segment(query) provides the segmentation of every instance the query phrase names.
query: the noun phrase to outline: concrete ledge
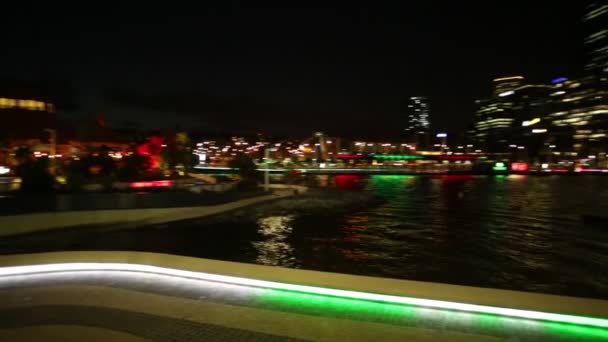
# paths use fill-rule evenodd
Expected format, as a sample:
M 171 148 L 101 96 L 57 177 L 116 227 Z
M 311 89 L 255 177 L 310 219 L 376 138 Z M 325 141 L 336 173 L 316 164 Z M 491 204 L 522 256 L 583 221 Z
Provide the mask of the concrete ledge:
M 158 224 L 207 216 L 259 203 L 292 195 L 292 193 L 283 191 L 270 195 L 260 196 L 217 205 L 174 208 L 127 209 L 77 211 L 42 213 L 4 216 L 0 216 L 0 237 L 10 236 L 40 231 L 88 225 L 107 225 L 121 223 Z
M 425 282 L 370 277 L 256 265 L 152 253 L 132 252 L 62 252 L 60 253 L 26 254 L 0 257 L 0 266 L 12 266 L 79 262 L 99 262 L 125 263 L 149 265 L 183 270 L 203 272 L 278 282 L 383 294 L 431 299 L 535 311 L 597 317 L 608 317 L 608 301 L 505 290 L 472 287 Z

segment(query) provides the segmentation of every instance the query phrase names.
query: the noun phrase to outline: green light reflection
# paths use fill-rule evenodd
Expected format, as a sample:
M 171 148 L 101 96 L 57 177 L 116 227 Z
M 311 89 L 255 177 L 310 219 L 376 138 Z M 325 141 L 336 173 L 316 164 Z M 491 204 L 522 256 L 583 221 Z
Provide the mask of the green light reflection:
M 485 314 L 464 312 L 377 302 L 279 290 L 263 290 L 257 299 L 256 304 L 276 310 L 307 315 L 362 321 L 410 327 L 433 329 L 445 331 L 463 332 L 472 334 L 511 338 L 524 341 L 541 341 L 548 340 L 571 341 L 608 341 L 608 329 L 603 329 L 569 324 L 539 321 Z
M 370 178 L 374 181 L 400 181 L 405 179 L 414 178 L 417 176 L 413 175 L 371 175 Z

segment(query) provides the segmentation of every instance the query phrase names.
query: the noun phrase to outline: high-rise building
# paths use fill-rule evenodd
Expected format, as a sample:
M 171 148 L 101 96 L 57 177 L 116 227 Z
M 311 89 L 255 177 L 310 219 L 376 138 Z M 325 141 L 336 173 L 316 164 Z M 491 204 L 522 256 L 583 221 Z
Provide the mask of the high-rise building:
M 510 131 L 513 121 L 513 104 L 498 97 L 489 98 L 476 101 L 477 109 L 475 115 L 474 141 L 480 146 L 487 151 L 491 151 L 502 150 L 508 141 Z
M 524 84 L 524 76 L 511 76 L 493 80 L 493 97 L 476 101 L 477 107 L 474 123 L 474 141 L 482 148 L 490 152 L 507 152 L 510 148 L 519 146 L 534 140 L 539 140 L 532 131 L 530 122 L 537 124 L 545 119 L 547 108 L 547 97 L 550 87 L 545 85 Z M 539 127 L 547 123 L 543 122 L 538 127 L 534 127 L 534 132 L 540 132 Z
M 584 41 L 586 49 L 588 53 L 588 62 L 586 66 L 587 70 L 593 73 L 599 73 L 608 74 L 608 1 L 604 0 L 595 1 L 588 5 L 583 20 L 588 33 Z
M 494 90 L 494 95 L 502 96 L 500 94 L 509 94 L 509 92 L 521 86 L 524 80 L 524 76 L 511 76 L 507 77 L 497 78 L 493 80 Z
M 587 8 L 583 18 L 583 23 L 588 33 L 585 38 L 584 42 L 588 55 L 584 73 L 581 77 L 570 79 L 563 77 L 552 80 L 551 109 L 549 116 L 552 122 L 551 133 L 554 137 L 560 150 L 575 152 L 583 156 L 593 154 L 602 155 L 602 159 L 608 151 L 608 0 L 593 1 Z
M 420 147 L 421 146 L 425 147 L 428 143 L 430 130 L 430 111 L 427 97 L 419 96 L 409 97 L 407 104 L 406 110 L 407 120 L 407 125 L 405 129 L 405 137 L 408 142 L 416 144 Z
M 589 57 L 582 76 L 573 78 L 557 77 L 548 84 L 542 85 L 526 85 L 522 76 L 515 76 L 498 78 L 493 81 L 493 95 L 490 99 L 477 101 L 478 106 L 473 134 L 477 143 L 491 152 L 505 152 L 514 147 L 531 151 L 530 155 L 549 146 L 556 153 L 564 152 L 569 156 L 585 156 L 594 155 L 597 159 L 605 158 L 608 151 L 608 0 L 601 0 L 593 2 L 588 6 L 582 20 L 587 33 L 584 42 Z
M 551 96 L 551 109 L 549 116 L 552 122 L 551 133 L 559 144 L 559 149 L 568 151 L 583 150 L 594 150 L 598 148 L 604 152 L 608 134 L 608 90 L 598 84 L 596 76 L 587 75 L 577 79 L 568 80 L 564 78 L 560 78 L 553 81 Z

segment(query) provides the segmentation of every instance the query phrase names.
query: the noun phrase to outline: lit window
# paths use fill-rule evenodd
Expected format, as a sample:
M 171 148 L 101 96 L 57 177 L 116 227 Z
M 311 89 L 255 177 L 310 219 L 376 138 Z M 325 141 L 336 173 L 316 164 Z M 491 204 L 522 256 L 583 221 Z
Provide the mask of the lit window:
M 0 108 L 12 108 L 16 106 L 16 100 L 7 98 L 0 98 Z

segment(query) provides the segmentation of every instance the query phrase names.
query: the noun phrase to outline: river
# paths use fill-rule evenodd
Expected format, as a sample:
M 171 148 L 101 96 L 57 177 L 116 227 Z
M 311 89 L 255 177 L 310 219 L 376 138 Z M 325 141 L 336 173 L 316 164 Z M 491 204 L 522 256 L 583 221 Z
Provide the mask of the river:
M 550 293 L 608 298 L 608 225 L 582 223 L 584 214 L 608 215 L 608 177 L 594 176 L 427 176 L 361 176 L 343 175 L 330 179 L 329 183 L 339 187 L 372 192 L 386 200 L 383 204 L 345 215 L 270 216 L 259 218 L 256 223 L 234 224 L 212 234 L 213 247 L 191 253 L 202 256 L 289 267 L 358 274 Z M 181 229 L 203 229 L 208 232 L 219 227 L 185 227 Z
M 371 176 L 367 178 L 352 176 L 337 176 L 334 183 L 339 186 L 371 191 L 387 200 L 384 204 L 342 216 L 266 217 L 257 222 L 258 238 L 251 242 L 250 262 L 348 273 L 550 293 L 608 298 L 608 223 L 583 224 L 583 215 L 608 215 L 608 177 L 529 176 L 513 175 L 508 176 Z

